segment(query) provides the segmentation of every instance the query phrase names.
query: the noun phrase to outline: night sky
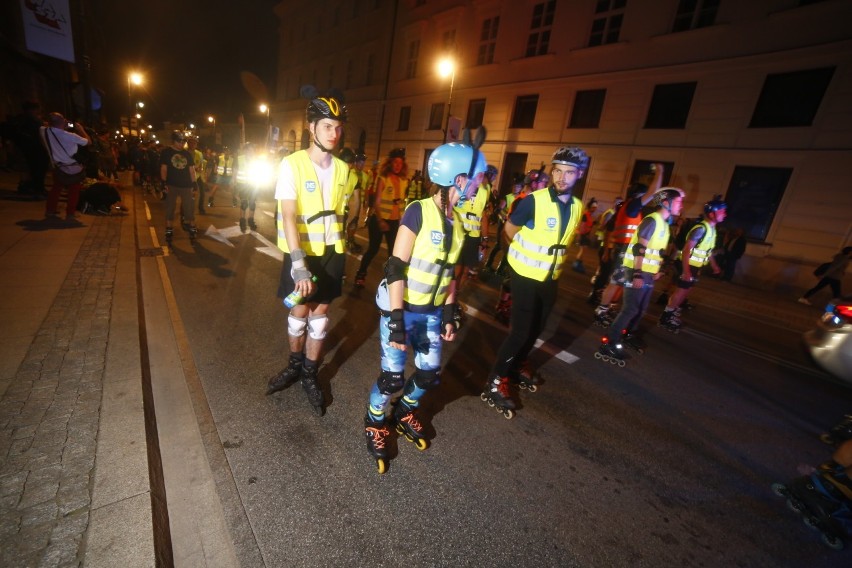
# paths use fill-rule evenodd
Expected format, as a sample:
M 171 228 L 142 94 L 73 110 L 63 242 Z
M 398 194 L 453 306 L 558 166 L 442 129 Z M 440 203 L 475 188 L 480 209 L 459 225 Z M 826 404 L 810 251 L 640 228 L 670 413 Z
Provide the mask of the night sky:
M 269 102 L 274 92 L 278 43 L 278 20 L 272 9 L 281 0 L 119 0 L 85 0 L 88 8 L 89 50 L 92 66 L 92 84 L 105 92 L 105 111 L 109 122 L 117 122 L 118 116 L 128 113 L 127 74 L 132 69 L 138 69 L 145 77 L 141 98 L 146 103 L 143 120 L 158 123 L 167 120 L 191 122 L 202 120 L 211 113 L 221 122 L 234 122 L 241 111 L 247 122 L 263 122 L 257 107 L 261 102 Z M 268 88 L 270 99 L 263 101 L 247 92 L 239 77 L 243 70 L 257 75 Z

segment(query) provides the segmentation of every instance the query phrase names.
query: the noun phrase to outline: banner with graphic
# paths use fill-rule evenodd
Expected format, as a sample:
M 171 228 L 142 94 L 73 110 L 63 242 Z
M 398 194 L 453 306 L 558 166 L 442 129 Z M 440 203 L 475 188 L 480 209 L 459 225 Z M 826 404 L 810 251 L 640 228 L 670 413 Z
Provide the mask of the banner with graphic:
M 73 63 L 75 59 L 69 5 L 69 0 L 20 0 L 21 6 L 26 48 L 31 51 Z

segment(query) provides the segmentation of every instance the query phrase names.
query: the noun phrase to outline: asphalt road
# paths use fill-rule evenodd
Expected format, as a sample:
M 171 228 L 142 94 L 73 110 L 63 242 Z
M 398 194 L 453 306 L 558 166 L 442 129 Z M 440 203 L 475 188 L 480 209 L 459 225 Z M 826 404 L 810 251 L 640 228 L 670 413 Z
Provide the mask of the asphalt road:
M 238 234 L 236 208 L 214 207 L 198 220 L 201 231 L 216 227 L 193 248 L 178 229 L 173 252 L 165 260 L 202 386 L 195 403 L 208 406 L 215 428 L 207 453 L 223 457 L 212 460 L 240 560 L 247 566 L 836 566 L 852 562 L 850 553 L 829 551 L 769 489 L 771 482 L 791 480 L 799 465 L 827 460 L 830 450 L 816 436 L 852 407 L 852 392 L 804 369 L 797 333 L 738 320 L 700 307 L 690 314 L 691 330 L 675 336 L 648 323 L 648 352 L 634 356 L 623 370 L 593 358 L 601 330 L 590 325 L 591 311 L 583 300 L 587 279 L 571 273 L 561 281 L 562 292 L 543 338 L 548 342 L 532 357 L 546 381 L 538 393 L 523 393 L 517 417 L 508 421 L 480 401 L 478 392 L 506 330 L 487 315 L 497 296 L 491 283 L 473 283 L 461 297 L 472 309 L 458 341 L 446 347 L 441 387 L 427 394 L 421 407 L 432 445 L 423 453 L 403 439 L 393 442 L 390 471 L 380 476 L 366 451 L 362 423 L 368 392 L 379 371 L 377 314 L 372 300 L 386 252 L 380 252 L 361 292 L 346 284 L 344 296 L 333 304 L 326 356 L 320 375 L 329 403 L 325 417 L 315 416 L 298 384 L 272 396 L 264 396 L 267 379 L 286 364 L 286 311 L 274 295 L 281 263 L 264 249 L 274 239 L 273 202 L 258 203 L 259 236 Z M 162 241 L 162 204 L 150 202 L 151 214 Z M 357 263 L 351 258 L 346 270 L 351 282 Z

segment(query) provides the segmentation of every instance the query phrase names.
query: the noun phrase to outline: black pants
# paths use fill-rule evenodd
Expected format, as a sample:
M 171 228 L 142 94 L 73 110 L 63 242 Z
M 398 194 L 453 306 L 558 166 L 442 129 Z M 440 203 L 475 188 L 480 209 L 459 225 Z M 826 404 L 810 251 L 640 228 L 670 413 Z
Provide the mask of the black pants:
M 388 231 L 383 233 L 380 229 L 378 221 L 375 215 L 371 215 L 367 221 L 369 242 L 367 250 L 363 255 L 357 273 L 361 275 L 365 275 L 370 264 L 377 253 L 381 245 L 382 235 L 386 239 L 388 250 L 388 256 L 392 254 L 395 241 L 399 226 L 399 220 L 390 220 L 386 221 L 389 227 Z
M 611 343 L 616 343 L 621 340 L 622 332 L 632 333 L 636 331 L 643 315 L 645 313 L 650 302 L 654 288 L 651 284 L 640 289 L 629 287 L 624 288 L 622 308 L 618 315 L 609 328 L 607 333 L 607 337 Z
M 832 298 L 836 298 L 841 296 L 841 283 L 840 279 L 823 277 L 813 288 L 804 293 L 803 297 L 807 299 L 825 286 L 829 286 L 832 291 Z
M 540 334 L 545 327 L 547 316 L 553 309 L 558 291 L 558 282 L 552 279 L 541 282 L 519 275 L 513 271 L 511 275 L 512 307 L 509 333 L 499 349 L 492 373 L 502 377 L 506 377 L 517 371 L 526 360 Z

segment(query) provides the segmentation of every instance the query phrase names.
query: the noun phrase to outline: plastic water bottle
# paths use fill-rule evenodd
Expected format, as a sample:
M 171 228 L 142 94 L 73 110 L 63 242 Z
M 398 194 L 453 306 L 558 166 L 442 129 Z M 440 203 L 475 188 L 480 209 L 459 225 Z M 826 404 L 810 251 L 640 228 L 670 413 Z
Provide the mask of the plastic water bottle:
M 301 294 L 298 289 L 294 289 L 291 293 L 286 296 L 283 301 L 284 305 L 289 309 L 290 309 L 297 305 L 302 304 L 305 298 Z M 317 278 L 314 274 L 311 279 L 313 282 L 317 282 Z

